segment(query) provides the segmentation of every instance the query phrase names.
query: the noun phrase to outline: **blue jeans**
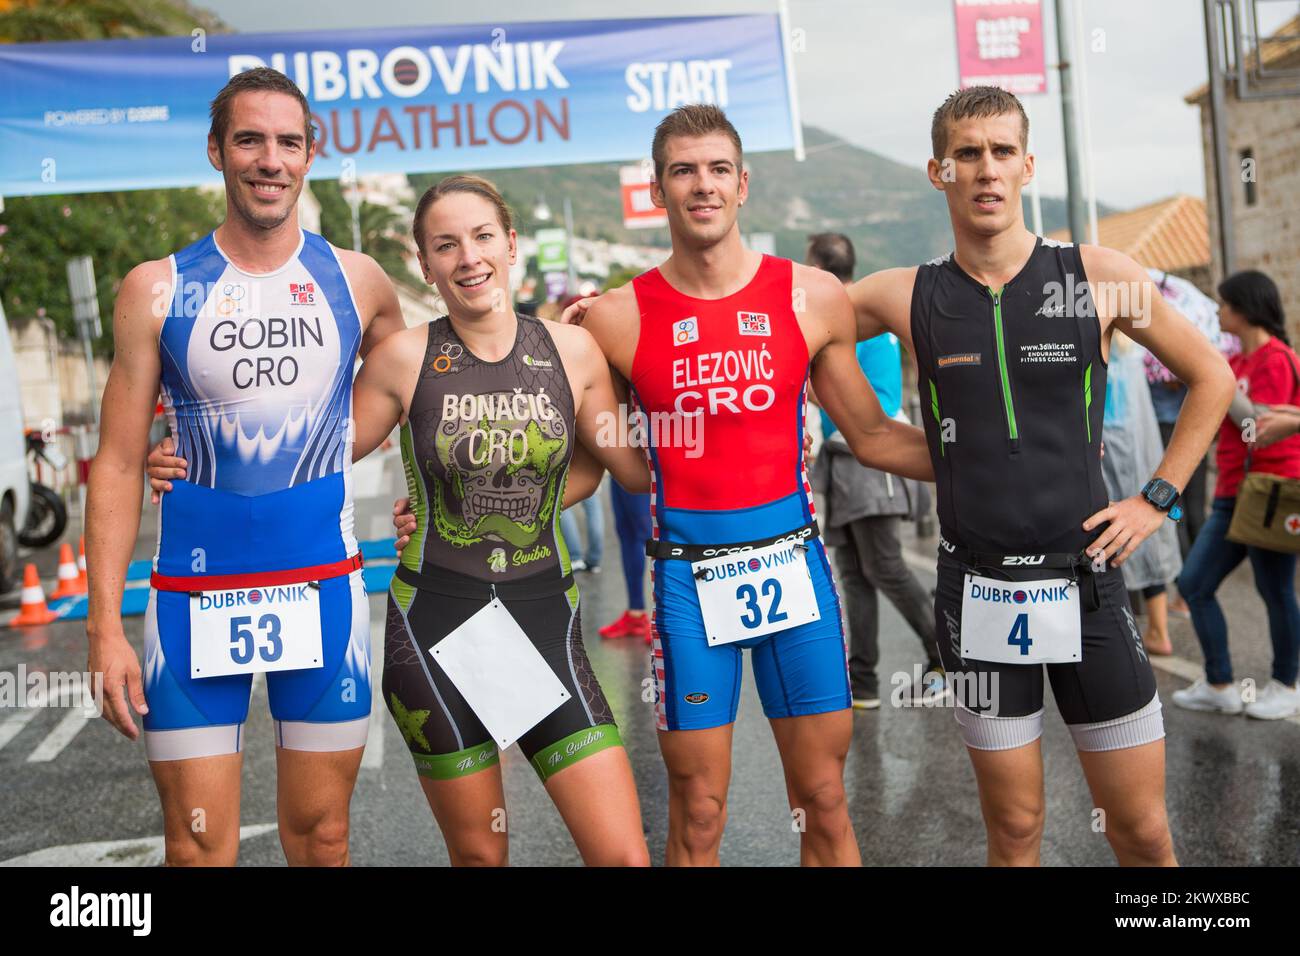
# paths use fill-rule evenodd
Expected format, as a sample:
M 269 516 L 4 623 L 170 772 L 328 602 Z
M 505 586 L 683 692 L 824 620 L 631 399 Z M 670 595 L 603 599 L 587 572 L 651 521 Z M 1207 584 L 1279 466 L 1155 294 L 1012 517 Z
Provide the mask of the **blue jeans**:
M 581 502 L 580 506 L 585 516 L 587 524 L 587 548 L 582 548 L 577 519 L 573 510 L 564 510 L 561 515 L 561 531 L 570 555 L 570 560 L 584 560 L 589 567 L 599 565 L 603 556 L 604 536 L 604 517 L 600 502 L 599 488 L 596 493 Z
M 625 491 L 616 481 L 610 480 L 610 495 L 619 542 L 628 597 L 628 609 L 645 610 L 644 575 L 646 558 L 645 545 L 652 535 L 649 494 L 636 494 Z
M 1247 556 L 1251 563 L 1256 589 L 1265 602 L 1273 651 L 1272 677 L 1289 687 L 1295 685 L 1300 661 L 1300 611 L 1294 587 L 1296 555 L 1245 546 L 1226 540 L 1236 500 L 1232 498 L 1215 498 L 1209 515 L 1188 555 L 1178 580 L 1178 588 L 1189 606 L 1192 622 L 1204 653 L 1207 681 L 1212 684 L 1225 684 L 1233 681 L 1226 620 L 1214 594 L 1222 582 Z

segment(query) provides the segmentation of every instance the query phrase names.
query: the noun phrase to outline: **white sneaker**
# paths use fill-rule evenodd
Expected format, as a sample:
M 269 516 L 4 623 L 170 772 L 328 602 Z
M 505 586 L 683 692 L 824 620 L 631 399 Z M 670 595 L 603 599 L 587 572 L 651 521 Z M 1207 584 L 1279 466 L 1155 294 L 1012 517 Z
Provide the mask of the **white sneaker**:
M 1248 716 L 1260 719 L 1281 719 L 1300 715 L 1300 689 L 1288 687 L 1275 679 L 1271 679 L 1253 702 L 1245 706 L 1245 712 Z
M 1201 678 L 1188 688 L 1176 691 L 1172 695 L 1172 701 L 1179 706 L 1191 710 L 1213 712 L 1234 715 L 1242 713 L 1244 707 L 1239 688 L 1234 684 L 1222 690 L 1218 690 Z
M 575 572 L 580 571 L 587 571 L 587 564 L 582 558 L 572 560 L 571 565 L 571 570 Z

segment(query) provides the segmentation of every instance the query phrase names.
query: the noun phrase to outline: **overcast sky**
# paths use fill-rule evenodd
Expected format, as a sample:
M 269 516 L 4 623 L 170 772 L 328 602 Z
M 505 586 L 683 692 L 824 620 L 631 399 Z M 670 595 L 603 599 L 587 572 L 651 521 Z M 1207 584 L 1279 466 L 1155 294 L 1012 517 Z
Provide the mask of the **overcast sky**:
M 1085 65 L 1096 191 L 1099 201 L 1126 209 L 1180 192 L 1205 196 L 1198 110 L 1182 100 L 1207 77 L 1202 0 L 1069 0 L 1082 3 L 1083 31 L 1089 42 Z M 794 57 L 803 121 L 906 164 L 922 166 L 929 153 L 929 122 L 933 109 L 957 86 L 953 0 L 789 0 L 791 29 L 802 29 L 806 51 Z M 195 0 L 241 31 L 256 32 L 461 23 L 495 24 L 521 20 L 694 15 L 776 10 L 776 0 L 661 0 L 644 6 L 596 0 L 481 0 L 474 4 L 429 0 L 368 0 L 364 3 L 300 0 Z M 1049 68 L 1049 95 L 1027 98 L 1043 194 L 1065 194 L 1059 88 Z M 1262 29 L 1270 31 L 1300 10 L 1300 0 L 1272 0 L 1262 4 Z M 1056 61 L 1054 1 L 1045 0 L 1048 65 Z

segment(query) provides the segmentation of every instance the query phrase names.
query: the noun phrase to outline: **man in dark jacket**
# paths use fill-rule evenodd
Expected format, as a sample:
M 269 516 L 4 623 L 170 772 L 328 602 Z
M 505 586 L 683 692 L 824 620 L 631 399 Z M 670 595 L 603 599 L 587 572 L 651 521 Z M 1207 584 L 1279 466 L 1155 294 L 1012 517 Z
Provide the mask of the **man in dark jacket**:
M 846 609 L 850 639 L 849 669 L 854 709 L 879 708 L 878 591 L 888 597 L 922 641 L 927 655 L 927 669 L 920 686 L 903 697 L 910 702 L 923 691 L 929 699 L 943 692 L 943 670 L 935 640 L 935 626 L 931 598 L 903 559 L 899 534 L 901 520 L 913 512 L 917 498 L 917 483 L 860 465 L 828 417 L 822 413 L 824 441 L 811 473 L 812 487 L 826 498 L 822 525 L 825 543 L 835 549 L 835 561 Z M 857 345 L 858 360 L 888 416 L 901 417 L 901 351 L 897 337 L 888 332 Z M 810 237 L 806 263 L 829 272 L 846 284 L 852 282 L 856 254 L 848 236 L 827 232 Z

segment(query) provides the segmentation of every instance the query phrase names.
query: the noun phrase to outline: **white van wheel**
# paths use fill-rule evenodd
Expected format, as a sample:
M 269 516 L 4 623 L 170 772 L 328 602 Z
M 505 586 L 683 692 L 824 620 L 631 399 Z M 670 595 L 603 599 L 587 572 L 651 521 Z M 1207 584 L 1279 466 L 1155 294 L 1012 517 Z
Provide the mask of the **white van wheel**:
M 14 519 L 12 503 L 6 499 L 0 506 L 0 593 L 5 593 L 17 586 L 19 582 L 18 539 Z

